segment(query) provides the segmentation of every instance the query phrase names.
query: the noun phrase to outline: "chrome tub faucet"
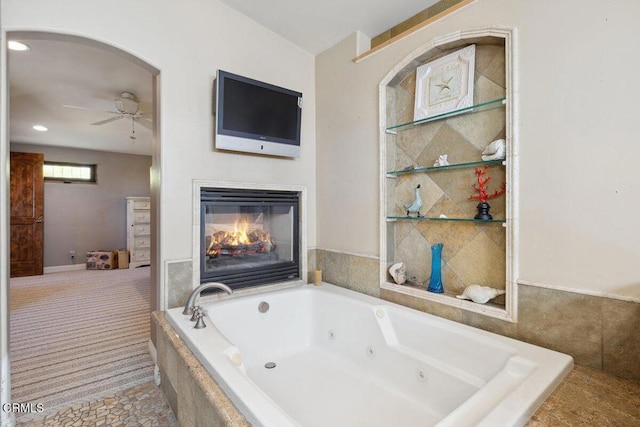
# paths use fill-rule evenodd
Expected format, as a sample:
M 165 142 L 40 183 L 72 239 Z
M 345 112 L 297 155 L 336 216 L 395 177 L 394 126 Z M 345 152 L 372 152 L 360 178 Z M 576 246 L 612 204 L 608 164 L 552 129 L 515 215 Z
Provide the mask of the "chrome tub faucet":
M 184 315 L 190 315 L 195 305 L 196 300 L 202 291 L 214 288 L 224 290 L 227 294 L 231 295 L 233 293 L 232 289 L 228 286 L 222 283 L 216 282 L 210 282 L 202 284 L 192 291 L 185 305 L 183 312 Z

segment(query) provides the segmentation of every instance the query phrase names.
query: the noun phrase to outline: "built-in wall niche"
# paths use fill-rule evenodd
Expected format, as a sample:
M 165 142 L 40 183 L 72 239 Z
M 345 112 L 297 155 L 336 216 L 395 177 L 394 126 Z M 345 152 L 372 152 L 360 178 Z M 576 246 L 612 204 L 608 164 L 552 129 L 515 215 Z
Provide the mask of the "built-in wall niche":
M 380 161 L 381 217 L 380 280 L 382 289 L 514 322 L 517 318 L 516 206 L 517 183 L 515 174 L 516 152 L 515 106 L 514 29 L 492 27 L 459 32 L 436 39 L 411 54 L 389 72 L 380 85 Z M 472 104 L 445 114 L 414 121 L 416 73 L 417 68 L 471 45 L 475 45 L 475 59 Z M 506 193 L 490 200 L 492 220 L 476 219 L 478 201 L 468 198 L 475 192 L 471 185 L 477 184 L 476 168 L 483 168 L 491 178 L 488 187 L 490 194 L 506 182 Z M 443 243 L 441 270 L 445 293 L 427 292 L 432 268 L 431 245 Z M 501 290 L 505 293 L 484 304 L 455 298 L 467 287 L 475 284 Z M 504 157 L 483 162 L 481 155 L 486 146 L 498 139 L 506 140 L 506 152 Z M 396 284 L 387 269 L 397 262 L 405 262 L 408 283 Z M 405 205 L 414 199 L 417 185 L 423 204 L 420 217 L 408 217 Z M 447 154 L 449 165 L 435 167 L 435 163 L 441 154 Z

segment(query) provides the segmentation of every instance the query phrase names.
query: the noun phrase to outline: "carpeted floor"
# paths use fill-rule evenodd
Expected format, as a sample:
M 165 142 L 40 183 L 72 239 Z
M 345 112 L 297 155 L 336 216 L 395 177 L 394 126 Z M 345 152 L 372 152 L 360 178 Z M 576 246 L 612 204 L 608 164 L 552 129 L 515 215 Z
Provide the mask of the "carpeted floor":
M 78 403 L 101 398 L 153 380 L 153 364 L 148 351 L 150 324 L 149 297 L 150 285 L 149 268 L 94 271 L 75 271 L 20 278 L 12 278 L 10 282 L 10 354 L 11 358 L 12 402 L 42 404 L 44 411 L 41 415 Z

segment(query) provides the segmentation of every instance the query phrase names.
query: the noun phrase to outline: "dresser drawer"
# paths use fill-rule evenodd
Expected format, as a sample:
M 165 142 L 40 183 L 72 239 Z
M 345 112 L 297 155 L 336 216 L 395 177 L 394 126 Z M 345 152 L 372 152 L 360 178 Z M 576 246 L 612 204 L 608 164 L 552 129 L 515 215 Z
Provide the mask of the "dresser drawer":
M 150 249 L 141 249 L 135 248 L 131 253 L 131 263 L 142 261 L 146 261 L 150 259 Z
M 142 236 L 149 235 L 150 233 L 150 225 L 148 224 L 137 224 L 133 226 L 133 230 L 134 236 Z
M 150 246 L 150 240 L 149 236 L 135 236 L 133 239 L 134 248 L 149 248 Z
M 146 223 L 146 224 L 150 223 L 150 212 L 140 212 L 136 211 L 138 212 L 134 212 L 134 221 L 136 224 L 141 223 Z
M 148 201 L 139 201 L 137 200 L 133 202 L 133 206 L 134 210 L 137 209 L 150 209 L 150 202 Z

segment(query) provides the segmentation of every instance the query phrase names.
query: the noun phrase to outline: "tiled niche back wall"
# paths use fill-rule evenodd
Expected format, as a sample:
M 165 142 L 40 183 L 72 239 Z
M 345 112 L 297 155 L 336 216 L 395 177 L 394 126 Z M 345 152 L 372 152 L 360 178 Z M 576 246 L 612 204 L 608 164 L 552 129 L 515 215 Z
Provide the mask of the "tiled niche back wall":
M 442 270 L 445 292 L 459 294 L 469 285 L 476 284 L 505 289 L 506 243 L 505 228 L 499 223 L 479 225 L 471 222 L 399 221 L 387 226 L 393 230 L 393 246 L 387 255 L 390 265 L 401 260 L 407 265 L 407 277 L 417 284 L 428 282 L 431 271 L 431 251 L 416 248 L 428 248 L 437 243 L 443 242 Z M 397 136 L 387 138 L 392 146 L 387 149 L 388 157 L 387 163 L 397 171 L 416 166 L 424 167 L 433 166 L 440 155 L 447 154 L 451 164 L 480 161 L 483 149 L 494 140 L 505 138 L 505 109 L 502 107 L 483 112 L 440 120 L 398 131 Z M 461 169 L 399 175 L 387 185 L 387 215 L 402 216 L 406 214 L 405 204 L 413 200 L 417 184 L 423 203 L 421 214 L 428 217 L 437 217 L 443 214 L 451 218 L 473 218 L 477 211 L 478 200 L 470 200 L 468 196 L 476 194 L 472 187 L 477 178 L 472 167 Z M 505 48 L 503 39 L 492 39 L 495 44 L 476 44 L 473 100 L 475 104 L 491 101 L 505 97 Z M 407 123 L 413 121 L 415 98 L 416 76 L 415 70 L 396 86 L 388 88 L 388 124 Z M 505 181 L 505 167 L 496 165 L 488 168 L 490 193 L 500 188 Z M 490 200 L 492 216 L 497 219 L 505 219 L 505 195 Z M 429 60 L 434 60 L 461 48 L 457 47 L 442 52 Z M 504 305 L 504 297 L 499 300 Z

